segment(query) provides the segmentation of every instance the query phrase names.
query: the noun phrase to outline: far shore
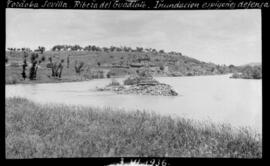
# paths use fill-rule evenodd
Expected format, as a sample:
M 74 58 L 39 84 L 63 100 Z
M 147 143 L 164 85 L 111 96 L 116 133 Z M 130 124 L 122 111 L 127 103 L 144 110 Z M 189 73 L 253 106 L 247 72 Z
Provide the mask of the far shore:
M 113 79 L 126 78 L 130 75 L 127 75 L 123 76 L 119 76 L 108 78 L 89 79 L 82 78 L 80 79 L 64 79 L 66 78 L 60 79 L 52 79 L 36 80 L 32 81 L 28 80 L 23 80 L 16 83 L 14 83 L 6 82 L 6 85 L 16 85 L 33 84 L 42 84 L 59 83 L 65 83 L 80 82 L 84 82 L 96 80 L 109 79 Z M 224 74 L 208 75 L 204 75 L 186 76 L 175 76 L 175 78 L 186 77 L 192 77 L 215 76 L 227 75 L 231 75 L 234 73 L 228 73 Z M 154 76 L 154 78 L 163 77 L 173 77 L 171 76 L 167 76 L 161 75 L 159 76 Z

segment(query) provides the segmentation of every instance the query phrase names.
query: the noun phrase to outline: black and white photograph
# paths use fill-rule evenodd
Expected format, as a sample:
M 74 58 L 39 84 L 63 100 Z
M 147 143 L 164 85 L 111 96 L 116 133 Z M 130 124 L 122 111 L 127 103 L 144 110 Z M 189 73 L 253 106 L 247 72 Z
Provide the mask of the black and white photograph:
M 222 158 L 262 158 L 262 20 L 261 9 L 211 10 L 95 10 L 6 8 L 5 95 L 5 155 L 7 159 L 62 158 L 125 157 Z M 134 166 L 141 165 L 150 166 L 155 164 L 132 162 Z

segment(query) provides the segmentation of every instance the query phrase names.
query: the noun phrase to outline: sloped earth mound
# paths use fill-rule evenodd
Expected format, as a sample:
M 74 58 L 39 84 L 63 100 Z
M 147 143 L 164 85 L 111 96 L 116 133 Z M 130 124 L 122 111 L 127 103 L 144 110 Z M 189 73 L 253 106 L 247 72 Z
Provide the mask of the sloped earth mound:
M 119 91 L 117 91 L 117 93 L 122 94 L 132 94 L 145 95 L 149 95 L 160 96 L 158 95 L 165 96 L 177 96 L 178 94 L 177 92 L 172 89 L 170 85 L 164 84 L 158 84 L 154 85 L 133 85 L 127 88 L 125 88 Z
M 152 77 L 145 77 L 135 76 L 131 76 L 124 81 L 124 85 L 108 85 L 104 88 L 99 88 L 96 90 L 101 91 L 113 91 L 117 93 L 118 94 L 130 94 L 145 95 L 164 96 L 177 96 L 178 94 L 177 92 L 173 90 L 171 86 L 166 84 L 160 83 Z

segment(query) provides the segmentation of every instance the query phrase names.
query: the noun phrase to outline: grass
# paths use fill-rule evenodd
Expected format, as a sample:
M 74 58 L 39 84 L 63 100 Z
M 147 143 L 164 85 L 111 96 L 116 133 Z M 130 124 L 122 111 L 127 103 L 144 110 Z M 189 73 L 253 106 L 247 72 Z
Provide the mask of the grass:
M 97 108 L 48 104 L 48 105 L 37 104 L 23 98 L 6 98 L 6 127 L 5 131 L 6 149 L 6 158 L 38 158 L 77 157 L 172 157 L 221 157 L 244 158 L 262 158 L 262 146 L 261 135 L 251 132 L 246 128 L 235 129 L 228 125 L 219 125 L 211 123 L 199 122 L 181 118 L 174 118 L 144 111 L 136 111 L 114 110 L 110 108 L 101 109 Z

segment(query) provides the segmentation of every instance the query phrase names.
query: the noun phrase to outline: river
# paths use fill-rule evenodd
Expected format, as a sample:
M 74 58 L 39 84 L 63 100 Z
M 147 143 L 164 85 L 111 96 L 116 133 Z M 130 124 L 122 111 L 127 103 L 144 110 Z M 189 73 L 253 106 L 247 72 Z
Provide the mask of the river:
M 156 112 L 160 114 L 176 116 L 199 120 L 205 120 L 217 123 L 228 123 L 234 126 L 247 126 L 252 128 L 261 133 L 262 127 L 262 80 L 230 79 L 228 75 L 220 75 L 216 76 L 202 76 L 180 77 L 155 77 L 159 81 L 170 85 L 178 92 L 179 96 L 152 96 L 130 95 L 118 95 L 111 92 L 99 92 L 95 91 L 95 87 L 102 87 L 111 82 L 111 79 L 102 79 L 80 82 L 58 83 L 30 84 L 6 85 L 6 97 L 11 97 L 16 96 L 25 97 L 33 101 L 44 104 L 51 103 L 58 103 L 70 105 L 75 105 L 101 107 L 123 108 L 126 110 L 144 110 Z M 122 83 L 123 78 L 116 79 Z

